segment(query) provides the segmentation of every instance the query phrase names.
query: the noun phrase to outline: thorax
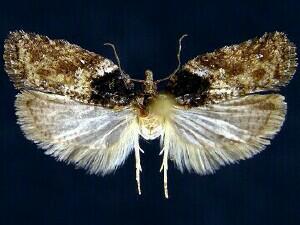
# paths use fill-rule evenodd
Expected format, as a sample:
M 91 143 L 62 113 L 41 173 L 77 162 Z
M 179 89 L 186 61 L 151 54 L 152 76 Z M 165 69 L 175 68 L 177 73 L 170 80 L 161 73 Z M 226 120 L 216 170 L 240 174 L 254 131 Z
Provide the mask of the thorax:
M 148 96 L 144 99 L 142 107 L 138 107 L 138 119 L 140 130 L 140 135 L 147 140 L 151 140 L 157 138 L 163 134 L 163 127 L 166 120 L 168 120 L 172 112 L 172 108 L 174 103 L 170 97 L 166 95 L 161 94 L 159 95 Z

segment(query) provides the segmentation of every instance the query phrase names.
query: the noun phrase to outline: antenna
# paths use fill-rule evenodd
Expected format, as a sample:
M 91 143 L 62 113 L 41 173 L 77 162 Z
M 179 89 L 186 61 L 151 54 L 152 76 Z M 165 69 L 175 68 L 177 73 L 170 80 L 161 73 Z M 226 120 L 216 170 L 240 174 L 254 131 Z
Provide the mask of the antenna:
M 182 46 L 181 44 L 183 39 L 189 35 L 185 34 L 183 35 L 179 38 L 178 45 L 178 50 L 177 57 L 178 63 L 177 67 L 173 73 L 171 74 L 175 74 L 180 69 L 181 65 L 181 52 Z
M 104 43 L 105 46 L 109 46 L 113 49 L 114 55 L 117 61 L 118 66 L 120 70 L 121 74 L 124 78 L 127 78 L 126 74 L 124 72 L 121 67 L 120 59 L 119 58 L 114 44 L 110 43 Z
M 134 79 L 130 78 L 129 75 L 126 74 L 121 67 L 120 59 L 119 58 L 114 44 L 110 43 L 104 43 L 105 46 L 109 46 L 113 49 L 114 55 L 115 57 L 119 68 L 122 76 L 126 79 L 127 82 L 132 81 L 139 82 L 143 83 L 144 81 L 145 80 Z
M 176 68 L 170 75 L 165 78 L 158 80 L 155 82 L 157 83 L 167 80 L 173 75 L 177 73 L 180 69 L 181 65 L 181 57 L 182 41 L 183 39 L 189 35 L 185 34 L 181 36 L 178 41 L 178 47 L 177 58 L 178 64 Z

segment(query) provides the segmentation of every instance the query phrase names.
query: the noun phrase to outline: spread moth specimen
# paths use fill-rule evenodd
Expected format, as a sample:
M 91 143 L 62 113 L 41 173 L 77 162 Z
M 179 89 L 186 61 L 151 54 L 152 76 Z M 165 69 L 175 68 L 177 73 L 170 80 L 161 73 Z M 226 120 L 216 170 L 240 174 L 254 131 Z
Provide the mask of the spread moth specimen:
M 154 81 L 151 70 L 145 70 L 145 80 L 132 79 L 121 69 L 120 62 L 113 45 L 108 43 L 113 48 L 117 61 L 117 65 L 108 59 L 63 40 L 52 40 L 45 36 L 19 31 L 10 33 L 5 42 L 4 50 L 5 69 L 16 88 L 21 92 L 17 95 L 15 104 L 18 121 L 26 137 L 34 142 L 48 154 L 53 156 L 58 160 L 67 162 L 86 169 L 91 173 L 106 175 L 112 172 L 122 165 L 130 153 L 134 152 L 136 161 L 136 177 L 139 195 L 141 193 L 140 184 L 140 175 L 141 171 L 139 137 L 149 140 L 160 138 L 163 156 L 161 169 L 164 173 L 164 196 L 168 198 L 167 178 L 168 160 L 173 161 L 178 169 L 203 174 L 213 173 L 220 166 L 251 157 L 265 148 L 273 137 L 280 129 L 284 121 L 286 112 L 286 104 L 282 95 L 275 93 L 290 81 L 297 67 L 295 45 L 289 41 L 283 32 L 265 33 L 262 37 L 249 40 L 238 45 L 226 46 L 213 52 L 198 56 L 181 66 L 180 55 L 182 36 L 179 41 L 178 68 L 166 78 Z M 158 83 L 164 86 L 163 90 L 158 90 Z

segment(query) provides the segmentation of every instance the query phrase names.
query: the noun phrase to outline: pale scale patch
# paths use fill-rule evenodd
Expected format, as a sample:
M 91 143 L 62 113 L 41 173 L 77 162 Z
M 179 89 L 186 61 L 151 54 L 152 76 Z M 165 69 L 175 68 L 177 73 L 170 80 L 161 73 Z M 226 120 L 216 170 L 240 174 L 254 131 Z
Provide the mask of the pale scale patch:
M 110 73 L 118 68 L 118 66 L 113 64 L 110 60 L 106 59 L 104 59 L 98 66 L 97 64 L 96 71 L 96 75 L 103 76 L 108 73 Z

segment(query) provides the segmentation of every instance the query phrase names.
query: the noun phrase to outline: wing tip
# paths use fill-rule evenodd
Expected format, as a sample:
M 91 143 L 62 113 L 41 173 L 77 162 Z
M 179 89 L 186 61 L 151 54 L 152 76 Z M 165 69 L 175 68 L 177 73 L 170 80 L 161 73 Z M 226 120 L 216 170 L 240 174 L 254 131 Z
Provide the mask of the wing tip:
M 281 71 L 283 71 L 278 74 L 279 82 L 279 86 L 284 86 L 288 84 L 293 77 L 293 76 L 296 72 L 296 71 L 298 64 L 297 52 L 296 50 L 297 48 L 294 42 L 290 41 L 287 34 L 285 32 L 275 31 L 276 32 L 265 33 L 262 38 L 262 39 L 266 39 L 267 38 L 272 40 L 273 41 L 278 43 L 278 47 L 281 51 L 282 57 L 282 67 Z
M 287 69 L 286 67 L 285 73 L 288 77 L 289 75 L 289 81 L 288 79 L 287 84 L 293 77 L 296 72 L 298 65 L 298 61 L 296 49 L 296 45 L 292 42 L 288 40 L 289 45 L 288 62 Z
M 22 48 L 24 48 L 28 42 L 29 43 L 34 38 L 41 39 L 45 39 L 49 40 L 50 39 L 46 36 L 39 35 L 35 33 L 31 32 L 26 32 L 23 30 L 14 30 L 16 31 L 11 31 L 9 32 L 7 37 L 4 41 L 4 51 L 3 55 L 4 63 L 4 70 L 6 71 L 14 85 L 17 89 L 21 89 L 24 87 L 24 83 L 26 79 L 25 63 L 21 61 Z
M 14 86 L 18 89 L 19 89 L 23 86 L 22 84 L 24 80 L 24 66 L 19 60 L 19 48 L 18 43 L 24 38 L 26 34 L 23 30 L 18 30 L 20 31 L 13 31 L 9 32 L 9 34 L 7 38 L 4 42 L 4 52 L 3 56 L 4 62 L 4 69 L 8 74 L 10 79 L 14 84 Z

